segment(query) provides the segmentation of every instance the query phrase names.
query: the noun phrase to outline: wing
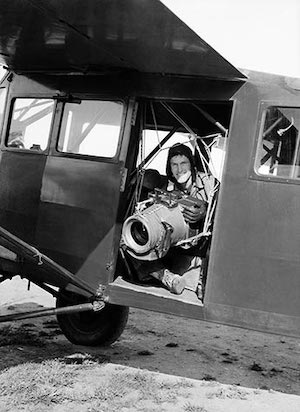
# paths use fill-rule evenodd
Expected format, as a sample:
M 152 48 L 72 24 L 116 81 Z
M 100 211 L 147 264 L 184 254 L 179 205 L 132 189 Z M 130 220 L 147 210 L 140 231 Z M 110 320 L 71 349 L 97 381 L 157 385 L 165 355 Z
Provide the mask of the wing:
M 188 76 L 200 76 L 229 80 L 246 78 L 243 74 L 223 58 L 158 0 L 0 0 L 0 61 L 15 72 L 92 73 L 102 73 L 115 70 L 128 70 L 146 73 L 155 73 Z

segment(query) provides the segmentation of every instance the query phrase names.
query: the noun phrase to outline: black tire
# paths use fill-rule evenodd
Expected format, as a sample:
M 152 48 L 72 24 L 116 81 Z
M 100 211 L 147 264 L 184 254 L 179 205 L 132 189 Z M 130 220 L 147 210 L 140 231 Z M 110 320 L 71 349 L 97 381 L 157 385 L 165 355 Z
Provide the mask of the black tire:
M 57 315 L 57 320 L 63 333 L 69 341 L 77 345 L 92 346 L 108 346 L 117 340 L 122 333 L 127 323 L 129 308 L 125 306 L 106 304 L 104 308 L 98 312 L 89 311 L 69 314 Z M 56 303 L 56 307 L 58 308 L 87 302 L 83 296 L 70 292 L 62 291 L 57 298 Z

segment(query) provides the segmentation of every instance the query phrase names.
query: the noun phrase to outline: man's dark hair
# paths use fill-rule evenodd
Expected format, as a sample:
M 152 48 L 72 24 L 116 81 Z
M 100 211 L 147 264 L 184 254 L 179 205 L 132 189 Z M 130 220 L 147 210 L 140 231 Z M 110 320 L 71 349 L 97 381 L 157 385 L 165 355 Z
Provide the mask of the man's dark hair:
M 196 166 L 195 159 L 190 148 L 187 146 L 183 144 L 174 144 L 169 150 L 166 167 L 166 174 L 169 180 L 173 182 L 176 188 L 180 189 L 178 190 L 183 190 L 183 186 L 179 183 L 177 181 L 173 175 L 171 169 L 171 159 L 176 156 L 179 155 L 183 155 L 187 157 L 190 162 L 191 166 L 191 171 L 192 181 L 193 183 L 196 179 L 196 175 L 197 171 Z

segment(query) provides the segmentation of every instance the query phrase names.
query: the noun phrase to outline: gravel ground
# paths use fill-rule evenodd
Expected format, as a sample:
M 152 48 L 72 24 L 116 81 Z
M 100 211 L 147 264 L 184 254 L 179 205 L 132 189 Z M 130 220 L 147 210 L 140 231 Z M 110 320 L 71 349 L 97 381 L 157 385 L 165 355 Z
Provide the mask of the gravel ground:
M 155 372 L 174 379 L 185 378 L 192 379 L 195 392 L 191 391 L 190 398 L 191 406 L 201 405 L 194 402 L 200 399 L 208 401 L 202 404 L 203 411 L 278 411 L 283 412 L 300 411 L 300 340 L 288 337 L 261 333 L 140 310 L 131 309 L 128 325 L 120 339 L 109 348 L 91 348 L 73 345 L 67 341 L 60 331 L 54 317 L 33 319 L 15 322 L 10 337 L 11 341 L 1 346 L 1 332 L 0 341 L 1 370 L 27 362 L 39 361 L 77 354 L 96 357 L 112 367 L 128 367 L 147 372 Z M 1 314 L 33 309 L 40 305 L 51 306 L 54 300 L 36 288 L 27 293 L 25 282 L 14 280 L 0 284 Z M 34 345 L 30 339 L 42 340 L 43 346 Z M 212 391 L 215 395 L 210 397 L 207 384 L 212 385 Z M 8 325 L 4 323 L 1 327 L 4 332 Z M 190 409 L 190 411 L 200 411 L 200 409 Z M 135 410 L 153 410 L 151 409 L 131 409 Z

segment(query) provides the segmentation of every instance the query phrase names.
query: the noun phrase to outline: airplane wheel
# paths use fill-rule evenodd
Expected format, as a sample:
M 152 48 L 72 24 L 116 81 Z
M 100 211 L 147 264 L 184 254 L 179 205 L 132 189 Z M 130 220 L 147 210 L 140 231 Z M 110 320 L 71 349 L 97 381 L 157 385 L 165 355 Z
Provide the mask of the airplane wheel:
M 89 311 L 69 314 L 57 315 L 57 320 L 62 331 L 68 340 L 75 344 L 87 346 L 108 346 L 118 339 L 122 333 L 127 323 L 129 308 L 125 306 L 107 304 L 100 312 L 93 312 Z M 56 303 L 56 307 L 59 308 L 75 304 L 85 303 L 86 301 L 83 296 L 71 292 L 63 291 L 57 298 Z

